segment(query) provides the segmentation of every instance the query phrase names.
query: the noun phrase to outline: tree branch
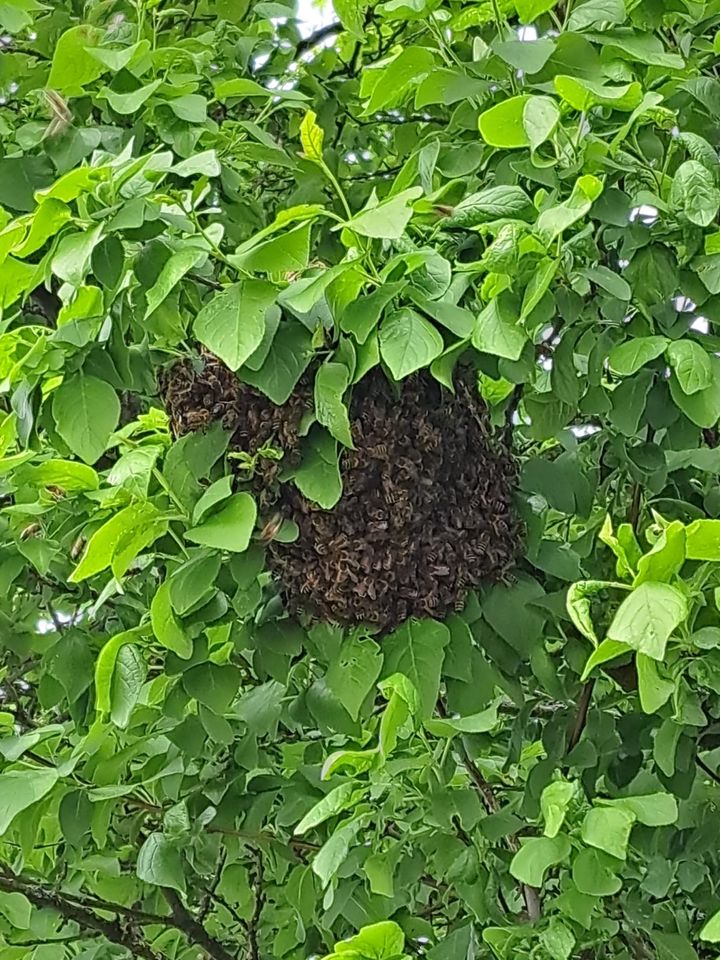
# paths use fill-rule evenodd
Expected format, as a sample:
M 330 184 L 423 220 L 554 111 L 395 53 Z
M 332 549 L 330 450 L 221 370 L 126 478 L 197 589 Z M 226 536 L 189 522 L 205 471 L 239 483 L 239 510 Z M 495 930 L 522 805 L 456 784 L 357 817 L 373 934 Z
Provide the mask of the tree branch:
M 219 941 L 215 940 L 187 909 L 176 892 L 172 889 L 163 887 L 162 892 L 170 907 L 173 920 L 173 926 L 185 933 L 189 940 L 202 948 L 211 960 L 236 960 Z
M 588 712 L 592 696 L 595 680 L 592 679 L 585 683 L 580 696 L 578 704 L 578 709 L 574 726 L 568 742 L 567 749 L 568 753 L 573 750 L 580 740 L 586 724 Z
M 130 925 L 123 925 L 119 921 L 103 919 L 85 907 L 71 902 L 62 894 L 24 881 L 3 869 L 0 875 L 0 889 L 9 892 L 20 892 L 35 906 L 41 909 L 50 908 L 60 913 L 64 919 L 75 923 L 83 930 L 101 934 L 108 940 L 126 949 L 132 956 L 145 960 L 161 960 L 160 955 L 156 953 L 138 930 Z M 107 912 L 113 912 L 113 907 L 106 905 Z
M 344 29 L 342 23 L 336 21 L 323 27 L 314 32 L 307 37 L 300 40 L 296 47 L 296 52 L 298 57 L 312 49 L 329 37 L 340 32 Z
M 263 887 L 264 879 L 264 866 L 261 852 L 258 848 L 255 852 L 256 864 L 253 876 L 254 900 L 254 907 L 252 915 L 247 926 L 248 954 L 248 960 L 259 960 L 258 929 L 265 900 Z

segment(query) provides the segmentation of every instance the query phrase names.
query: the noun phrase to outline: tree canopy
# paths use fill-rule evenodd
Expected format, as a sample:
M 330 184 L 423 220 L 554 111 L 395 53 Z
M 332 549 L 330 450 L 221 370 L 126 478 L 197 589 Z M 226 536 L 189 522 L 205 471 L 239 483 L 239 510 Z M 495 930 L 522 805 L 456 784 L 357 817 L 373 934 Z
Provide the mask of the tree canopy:
M 356 960 L 651 960 L 715 958 L 720 940 L 719 837 L 720 773 L 720 192 L 720 1 L 706 0 L 334 0 L 323 27 L 307 28 L 308 7 L 289 0 L 0 0 L 0 950 L 3 960 L 298 960 L 329 955 Z M 284 490 L 279 509 L 264 483 Z

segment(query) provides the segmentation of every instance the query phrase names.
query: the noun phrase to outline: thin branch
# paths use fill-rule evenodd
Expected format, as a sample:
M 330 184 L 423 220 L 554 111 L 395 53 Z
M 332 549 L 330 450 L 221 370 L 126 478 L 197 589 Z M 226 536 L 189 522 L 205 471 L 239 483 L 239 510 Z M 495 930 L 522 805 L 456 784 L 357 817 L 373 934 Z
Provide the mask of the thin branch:
M 595 680 L 591 678 L 584 686 L 581 693 L 578 704 L 578 709 L 574 726 L 569 739 L 567 749 L 568 753 L 573 750 L 578 743 L 585 728 L 588 713 L 593 691 Z
M 134 957 L 144 960 L 161 960 L 160 955 L 156 953 L 138 930 L 128 925 L 122 925 L 116 920 L 103 919 L 84 907 L 72 903 L 63 895 L 56 891 L 27 883 L 4 870 L 0 874 L 0 890 L 13 893 L 20 892 L 36 907 L 54 909 L 66 920 L 76 923 L 81 929 L 102 935 L 109 941 L 123 947 Z
M 215 940 L 190 912 L 182 902 L 175 890 L 163 887 L 162 892 L 170 907 L 175 927 L 185 933 L 189 940 L 202 948 L 211 960 L 236 960 L 219 941 Z
M 329 37 L 335 34 L 342 32 L 344 26 L 338 21 L 327 25 L 314 32 L 307 37 L 300 40 L 296 47 L 296 53 L 298 57 L 312 49 Z
M 248 960 L 259 960 L 258 931 L 261 916 L 265 901 L 263 886 L 264 882 L 264 866 L 261 852 L 258 848 L 255 852 L 256 864 L 253 876 L 254 900 L 254 909 L 247 927 L 248 953 Z

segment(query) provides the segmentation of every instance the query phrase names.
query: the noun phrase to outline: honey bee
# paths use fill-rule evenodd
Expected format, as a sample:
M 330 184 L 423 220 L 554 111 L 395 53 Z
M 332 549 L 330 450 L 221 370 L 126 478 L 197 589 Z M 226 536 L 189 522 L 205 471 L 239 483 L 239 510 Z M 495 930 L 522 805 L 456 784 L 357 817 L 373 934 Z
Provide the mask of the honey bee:
M 283 524 L 283 515 L 277 511 L 264 526 L 260 534 L 260 540 L 263 542 L 270 542 L 275 538 Z
M 45 137 L 51 137 L 56 136 L 62 133 L 72 125 L 72 114 L 65 100 L 56 92 L 52 90 L 45 90 L 44 93 L 46 101 L 50 109 L 51 119 L 49 124 L 45 131 Z
M 33 537 L 37 535 L 41 531 L 41 527 L 39 523 L 35 522 L 27 525 L 20 533 L 20 540 L 23 541 Z

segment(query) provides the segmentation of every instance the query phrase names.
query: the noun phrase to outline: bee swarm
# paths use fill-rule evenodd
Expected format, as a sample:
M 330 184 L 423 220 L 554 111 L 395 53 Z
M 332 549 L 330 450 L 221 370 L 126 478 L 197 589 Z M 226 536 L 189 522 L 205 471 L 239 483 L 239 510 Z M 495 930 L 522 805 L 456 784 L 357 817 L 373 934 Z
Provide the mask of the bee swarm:
M 162 386 L 176 436 L 218 420 L 232 433 L 231 448 L 253 455 L 268 442 L 284 450 L 281 462 L 259 458 L 252 482 L 262 512 L 277 510 L 297 523 L 300 537 L 293 543 L 269 543 L 268 563 L 278 581 L 288 609 L 344 625 L 363 623 L 390 631 L 409 617 L 442 617 L 463 605 L 468 589 L 505 579 L 520 548 L 520 528 L 513 506 L 517 464 L 501 436 L 493 430 L 469 372 L 456 374 L 456 395 L 441 387 L 426 371 L 412 375 L 396 389 L 377 368 L 353 388 L 350 413 L 355 449 L 342 451 L 343 496 L 329 512 L 307 500 L 291 482 L 279 483 L 278 474 L 298 465 L 302 456 L 301 420 L 312 408 L 312 381 L 304 377 L 288 403 L 279 408 L 257 390 L 240 382 L 218 359 L 206 356 L 198 365 L 187 361 L 174 367 Z

